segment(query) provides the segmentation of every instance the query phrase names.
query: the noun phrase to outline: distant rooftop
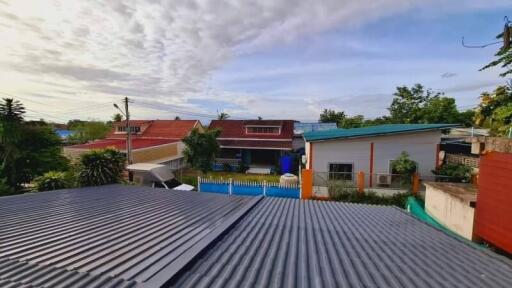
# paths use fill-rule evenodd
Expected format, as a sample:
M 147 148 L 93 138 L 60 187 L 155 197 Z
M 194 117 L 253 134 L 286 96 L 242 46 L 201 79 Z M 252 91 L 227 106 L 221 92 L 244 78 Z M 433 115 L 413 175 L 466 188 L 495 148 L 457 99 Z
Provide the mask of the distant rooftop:
M 342 129 L 334 129 L 304 133 L 304 137 L 306 141 L 319 141 L 333 139 L 364 137 L 368 137 L 384 135 L 406 133 L 412 133 L 424 131 L 445 129 L 460 126 L 456 124 L 386 124 L 384 125 L 379 125 L 360 128 Z
M 337 128 L 337 124 L 333 122 L 327 123 L 321 123 L 315 122 L 309 123 L 299 122 L 295 122 L 294 125 L 294 134 L 297 135 L 301 135 L 307 132 L 318 131 L 322 131 L 326 130 L 335 129 Z
M 0 198 L 0 287 L 7 287 L 183 287 L 480 287 L 512 287 L 512 261 L 498 255 L 460 241 L 418 220 L 399 208 L 320 201 L 277 198 L 230 196 L 206 193 L 174 191 L 133 186 L 111 185 L 4 197 Z

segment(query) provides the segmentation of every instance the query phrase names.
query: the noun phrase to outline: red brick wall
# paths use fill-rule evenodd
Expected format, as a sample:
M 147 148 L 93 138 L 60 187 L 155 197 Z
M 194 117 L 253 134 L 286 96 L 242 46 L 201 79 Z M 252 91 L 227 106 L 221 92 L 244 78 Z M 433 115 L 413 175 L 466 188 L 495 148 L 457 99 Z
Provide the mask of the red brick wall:
M 512 254 L 512 153 L 491 152 L 482 156 L 480 164 L 480 173 L 478 182 L 479 192 L 477 199 L 476 216 L 476 231 L 477 235 L 486 241 Z

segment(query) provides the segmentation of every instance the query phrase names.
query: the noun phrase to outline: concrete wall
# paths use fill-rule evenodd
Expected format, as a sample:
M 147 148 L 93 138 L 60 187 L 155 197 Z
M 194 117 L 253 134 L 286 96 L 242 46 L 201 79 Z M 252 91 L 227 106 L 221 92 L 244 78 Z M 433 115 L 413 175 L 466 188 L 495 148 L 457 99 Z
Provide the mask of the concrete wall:
M 179 151 L 178 146 L 178 141 L 174 143 L 166 144 L 152 147 L 148 148 L 139 149 L 132 151 L 132 157 L 133 163 L 138 163 L 151 162 L 156 160 L 168 158 L 172 157 L 177 156 Z
M 425 204 L 425 209 L 427 213 L 450 230 L 469 240 L 474 240 L 474 225 L 475 209 L 471 207 L 469 201 L 465 201 L 448 193 L 442 191 L 436 188 L 426 185 Z
M 185 146 L 181 141 L 147 148 L 137 149 L 132 151 L 132 157 L 133 163 L 155 162 L 155 160 L 165 160 L 173 157 L 182 156 L 182 152 Z M 88 149 L 78 149 L 74 148 L 64 147 L 63 152 L 64 155 L 74 161 L 78 159 L 82 154 L 91 151 Z
M 374 150 L 373 173 L 389 173 L 390 160 L 396 159 L 402 151 L 408 152 L 412 160 L 418 163 L 418 172 L 422 175 L 432 175 L 431 170 L 435 168 L 436 162 L 437 144 L 440 143 L 441 131 L 425 131 L 427 132 L 410 133 L 360 138 L 331 140 L 325 141 L 313 142 L 312 145 L 313 158 L 312 165 L 308 164 L 309 168 L 316 172 L 328 172 L 329 167 L 329 163 L 352 163 L 354 168 L 354 172 L 363 171 L 366 173 L 370 173 L 370 151 L 371 143 L 374 142 Z M 309 160 L 310 149 L 310 145 L 309 141 L 306 145 L 306 154 Z

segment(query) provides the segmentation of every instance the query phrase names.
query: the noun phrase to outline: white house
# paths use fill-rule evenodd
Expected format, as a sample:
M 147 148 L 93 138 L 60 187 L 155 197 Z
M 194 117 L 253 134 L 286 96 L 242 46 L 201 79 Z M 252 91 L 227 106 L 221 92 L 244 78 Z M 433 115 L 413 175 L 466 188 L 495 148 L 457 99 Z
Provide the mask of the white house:
M 321 172 L 346 172 L 346 180 L 354 180 L 356 172 L 363 171 L 366 175 L 387 174 L 392 174 L 391 162 L 399 156 L 402 151 L 406 151 L 417 164 L 417 170 L 420 175 L 432 175 L 431 170 L 435 168 L 439 158 L 439 145 L 442 135 L 441 130 L 456 126 L 451 124 L 388 124 L 361 128 L 345 129 L 335 129 L 305 133 L 304 138 L 306 142 L 306 157 L 307 161 L 306 168 L 312 170 L 316 173 Z M 379 181 L 374 177 L 365 177 L 368 186 L 372 186 L 372 181 Z

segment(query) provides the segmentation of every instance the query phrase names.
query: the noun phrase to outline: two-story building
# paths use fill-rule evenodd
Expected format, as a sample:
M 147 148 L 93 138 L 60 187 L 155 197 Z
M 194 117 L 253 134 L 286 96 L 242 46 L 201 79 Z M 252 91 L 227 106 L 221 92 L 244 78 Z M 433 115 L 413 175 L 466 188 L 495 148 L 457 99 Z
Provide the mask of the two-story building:
M 221 134 L 218 139 L 221 149 L 217 162 L 237 165 L 241 163 L 249 168 L 248 172 L 260 173 L 264 174 L 269 173 L 274 169 L 279 167 L 281 156 L 292 151 L 294 120 L 213 120 L 210 124 L 210 128 L 221 130 Z

